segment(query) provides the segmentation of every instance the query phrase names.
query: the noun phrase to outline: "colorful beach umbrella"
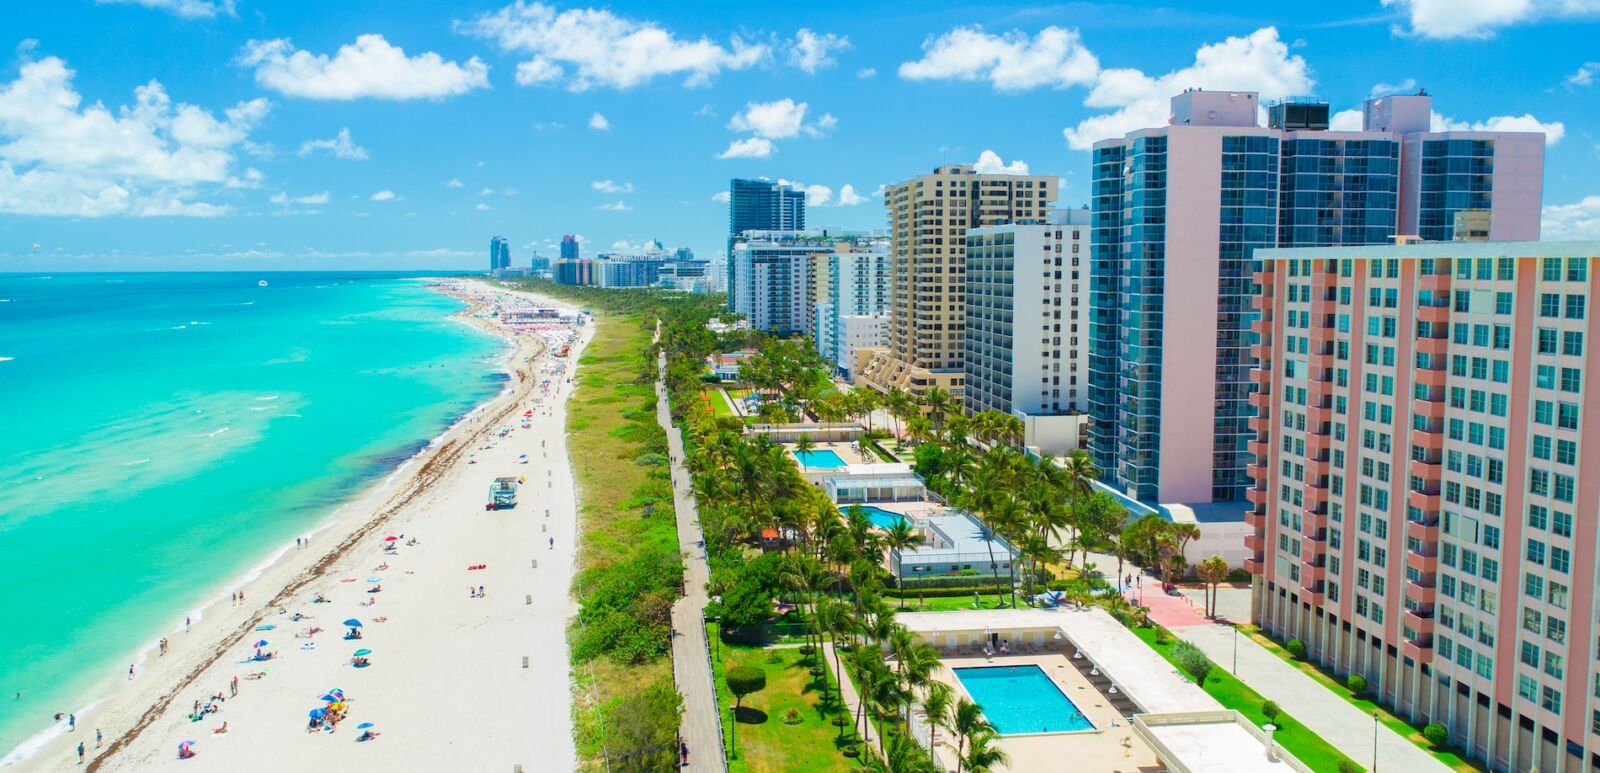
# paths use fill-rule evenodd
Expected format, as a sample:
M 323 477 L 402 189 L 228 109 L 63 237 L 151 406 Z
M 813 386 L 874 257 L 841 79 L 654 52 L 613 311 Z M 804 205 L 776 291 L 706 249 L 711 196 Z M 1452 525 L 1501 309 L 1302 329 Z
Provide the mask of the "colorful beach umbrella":
M 368 729 L 376 726 L 375 724 L 370 722 L 365 722 L 358 725 L 356 729 Z
M 391 542 L 393 541 L 397 541 L 398 537 L 391 535 L 385 538 L 385 541 Z
M 257 641 L 251 645 L 254 648 L 259 648 L 267 646 L 270 643 L 266 640 L 262 639 Z
M 371 650 L 366 648 L 362 648 L 354 652 L 353 655 L 357 657 L 364 656 L 371 654 Z
M 363 625 L 361 621 L 357 619 L 352 618 L 347 620 L 343 622 L 343 625 L 348 627 L 359 628 Z
M 313 719 L 319 719 L 327 714 L 327 710 L 322 708 L 318 708 L 310 711 L 308 716 Z
M 367 582 L 372 583 L 378 583 L 382 579 L 378 576 L 372 576 L 367 578 Z

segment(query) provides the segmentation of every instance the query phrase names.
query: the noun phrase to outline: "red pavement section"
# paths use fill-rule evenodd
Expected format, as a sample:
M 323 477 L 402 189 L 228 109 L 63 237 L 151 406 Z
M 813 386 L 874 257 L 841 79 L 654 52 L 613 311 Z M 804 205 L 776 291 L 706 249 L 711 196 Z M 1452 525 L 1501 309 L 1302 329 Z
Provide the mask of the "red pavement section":
M 1194 608 L 1187 597 L 1180 595 L 1167 595 L 1161 591 L 1159 583 L 1150 583 L 1145 588 L 1141 599 L 1138 589 L 1130 591 L 1126 594 L 1130 602 L 1148 607 L 1150 618 L 1158 624 L 1169 629 L 1202 625 L 1214 625 L 1213 621 L 1207 620 L 1201 611 Z

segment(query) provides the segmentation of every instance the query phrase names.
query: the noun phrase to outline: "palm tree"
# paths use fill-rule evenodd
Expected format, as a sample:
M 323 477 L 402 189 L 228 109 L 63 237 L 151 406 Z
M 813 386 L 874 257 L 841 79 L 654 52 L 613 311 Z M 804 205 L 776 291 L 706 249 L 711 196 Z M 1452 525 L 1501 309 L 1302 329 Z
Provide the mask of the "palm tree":
M 810 451 L 814 449 L 814 442 L 809 434 L 801 434 L 794 443 L 797 459 L 798 457 L 803 467 L 808 469 L 809 465 L 806 461 Z
M 1070 495 L 1076 498 L 1088 495 L 1092 490 L 1091 482 L 1099 479 L 1101 472 L 1089 454 L 1082 449 L 1072 449 L 1061 463 Z
M 898 445 L 902 438 L 901 423 L 909 416 L 912 404 L 909 394 L 897 386 L 891 386 L 884 395 L 883 403 L 896 422 L 896 441 Z
M 911 416 L 907 423 L 907 432 L 915 442 L 920 443 L 926 442 L 933 437 L 933 427 L 931 421 L 928 417 L 919 414 Z
M 990 729 L 990 725 L 983 717 L 980 707 L 965 697 L 957 698 L 948 728 L 957 738 L 957 751 L 958 773 L 961 771 L 965 758 L 965 750 L 968 743 L 972 738 Z
M 1226 580 L 1229 570 L 1227 562 L 1219 556 L 1213 556 L 1200 561 L 1195 567 L 1196 576 L 1205 586 L 1205 605 L 1207 617 L 1216 618 L 1215 601 L 1216 586 Z
M 936 681 L 929 684 L 921 702 L 921 709 L 929 727 L 929 742 L 930 756 L 934 754 L 937 743 L 937 732 L 939 728 L 948 726 L 954 697 L 954 692 L 950 685 Z
M 924 536 L 910 524 L 908 520 L 902 517 L 884 534 L 883 541 L 886 547 L 893 552 L 896 563 L 896 588 L 900 596 L 900 605 L 903 609 L 905 603 L 905 595 L 903 591 L 903 552 L 922 544 L 925 540 Z
M 917 743 L 906 735 L 899 733 L 891 733 L 887 738 L 885 749 L 884 769 L 889 773 L 930 773 L 934 769 L 929 759 L 923 755 Z
M 936 430 L 942 430 L 946 419 L 952 409 L 954 402 L 953 398 L 949 392 L 937 386 L 932 386 L 925 391 L 922 397 L 922 403 L 928 410 L 929 416 Z
M 994 744 L 998 734 L 990 730 L 985 732 L 981 732 L 971 738 L 965 755 L 960 761 L 967 773 L 991 773 L 995 766 L 1009 763 L 1009 757 L 1002 749 Z

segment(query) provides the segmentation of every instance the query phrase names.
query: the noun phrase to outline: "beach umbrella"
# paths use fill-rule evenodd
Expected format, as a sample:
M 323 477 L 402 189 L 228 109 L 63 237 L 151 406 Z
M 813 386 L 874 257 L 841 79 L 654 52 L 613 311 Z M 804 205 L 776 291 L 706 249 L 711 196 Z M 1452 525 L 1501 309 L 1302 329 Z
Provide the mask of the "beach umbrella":
M 367 578 L 367 582 L 371 583 L 375 583 L 380 582 L 381 578 L 378 576 L 372 576 Z
M 308 716 L 313 719 L 319 719 L 327 714 L 327 710 L 322 708 L 318 708 L 310 711 Z
M 333 711 L 341 710 L 345 708 L 346 704 L 341 701 L 340 702 L 336 702 L 328 704 L 328 710 Z
M 331 694 L 325 694 L 318 699 L 322 700 L 327 703 L 334 703 L 340 701 L 343 696 L 338 696 Z
M 365 722 L 358 725 L 356 729 L 368 729 L 376 726 L 375 724 L 370 722 Z
M 266 640 L 262 639 L 257 641 L 251 645 L 254 648 L 259 648 L 267 646 L 270 643 Z
M 391 542 L 393 541 L 397 541 L 398 537 L 391 535 L 385 538 L 385 541 Z
M 363 656 L 370 655 L 372 651 L 367 648 L 362 648 L 354 652 L 353 655 L 357 657 Z
M 361 621 L 357 619 L 352 618 L 347 620 L 343 622 L 343 625 L 348 627 L 359 628 L 363 625 Z

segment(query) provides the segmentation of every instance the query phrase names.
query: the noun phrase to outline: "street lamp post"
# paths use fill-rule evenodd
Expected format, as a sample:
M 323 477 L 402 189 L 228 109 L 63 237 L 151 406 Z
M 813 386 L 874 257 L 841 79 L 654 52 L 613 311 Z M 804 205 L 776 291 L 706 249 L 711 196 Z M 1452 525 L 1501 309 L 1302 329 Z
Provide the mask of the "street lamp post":
M 1379 713 L 1375 708 L 1373 712 L 1374 727 L 1373 762 L 1372 769 L 1372 773 L 1377 773 L 1378 769 L 1378 753 L 1379 731 Z
M 1237 676 L 1238 633 L 1238 629 L 1237 626 L 1233 626 L 1233 642 L 1232 665 L 1232 671 L 1233 675 Z

